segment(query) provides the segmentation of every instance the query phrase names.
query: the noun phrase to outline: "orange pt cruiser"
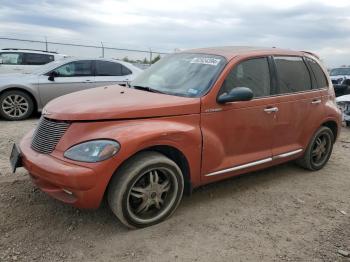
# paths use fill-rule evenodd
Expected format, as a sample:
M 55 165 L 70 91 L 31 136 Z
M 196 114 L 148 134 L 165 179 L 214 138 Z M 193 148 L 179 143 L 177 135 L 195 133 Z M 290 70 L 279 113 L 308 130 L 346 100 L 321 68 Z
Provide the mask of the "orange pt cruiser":
M 313 171 L 321 169 L 327 162 L 340 129 L 341 114 L 336 106 L 334 92 L 325 69 L 314 54 L 273 48 L 269 49 L 241 47 L 222 47 L 189 50 L 167 56 L 147 70 L 131 83 L 130 88 L 115 85 L 78 92 L 55 99 L 46 106 L 37 128 L 25 136 L 18 146 L 14 145 L 10 159 L 14 172 L 19 165 L 27 169 L 33 181 L 40 189 L 56 199 L 79 208 L 98 208 L 105 195 L 112 210 L 122 223 L 131 228 L 149 226 L 160 222 L 170 216 L 178 206 L 184 193 L 190 193 L 192 189 L 202 185 L 293 160 L 303 167 Z

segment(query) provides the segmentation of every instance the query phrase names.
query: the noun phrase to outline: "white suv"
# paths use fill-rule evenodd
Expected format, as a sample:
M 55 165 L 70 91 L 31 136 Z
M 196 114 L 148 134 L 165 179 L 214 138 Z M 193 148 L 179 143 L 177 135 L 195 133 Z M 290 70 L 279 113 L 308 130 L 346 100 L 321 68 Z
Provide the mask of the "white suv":
M 66 55 L 59 54 L 55 52 L 42 51 L 38 50 L 22 49 L 18 49 L 6 48 L 0 50 L 0 74 L 15 73 L 30 73 L 39 66 L 57 60 L 67 57 Z

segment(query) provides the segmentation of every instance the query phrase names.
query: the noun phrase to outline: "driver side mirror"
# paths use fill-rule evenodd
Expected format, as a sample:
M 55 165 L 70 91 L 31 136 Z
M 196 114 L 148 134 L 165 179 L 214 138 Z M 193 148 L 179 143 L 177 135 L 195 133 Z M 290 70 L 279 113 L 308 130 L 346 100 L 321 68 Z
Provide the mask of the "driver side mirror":
M 51 71 L 48 76 L 48 80 L 50 81 L 54 81 L 55 77 L 58 77 L 60 75 L 55 71 Z
M 237 88 L 233 88 L 228 94 L 223 94 L 219 96 L 217 100 L 218 102 L 218 103 L 222 104 L 230 102 L 244 101 L 248 101 L 252 99 L 253 97 L 253 93 L 251 89 L 246 87 L 235 87 Z
M 0 58 L 0 64 L 3 64 L 3 60 L 4 59 Z

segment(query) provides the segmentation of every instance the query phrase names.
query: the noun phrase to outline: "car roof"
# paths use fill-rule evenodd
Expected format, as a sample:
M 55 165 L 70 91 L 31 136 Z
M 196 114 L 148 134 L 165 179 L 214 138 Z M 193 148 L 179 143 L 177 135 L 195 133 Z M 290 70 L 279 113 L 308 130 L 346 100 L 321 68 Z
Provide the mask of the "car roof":
M 212 47 L 192 49 L 186 50 L 180 53 L 194 53 L 209 54 L 222 56 L 229 60 L 237 56 L 250 55 L 286 55 L 301 56 L 306 54 L 311 55 L 318 58 L 316 55 L 310 52 L 302 51 L 295 51 L 287 49 L 282 49 L 273 47 L 271 48 L 262 47 L 242 46 L 225 46 L 221 47 Z
M 47 54 L 58 55 L 62 55 L 54 51 L 37 50 L 32 49 L 28 49 L 12 48 L 2 48 L 4 49 L 0 49 L 0 52 L 5 52 L 9 53 L 13 52 L 30 53 Z

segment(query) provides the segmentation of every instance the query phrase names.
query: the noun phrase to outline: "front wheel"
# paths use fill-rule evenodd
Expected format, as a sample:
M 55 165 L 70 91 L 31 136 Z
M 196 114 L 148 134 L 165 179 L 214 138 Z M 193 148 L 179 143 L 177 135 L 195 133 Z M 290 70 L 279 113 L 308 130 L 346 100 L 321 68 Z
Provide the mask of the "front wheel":
M 347 121 L 345 122 L 347 127 L 350 127 L 350 121 Z
M 166 219 L 175 211 L 181 200 L 184 188 L 184 180 L 181 170 L 176 163 L 158 152 L 142 152 L 127 161 L 113 177 L 108 189 L 108 202 L 111 209 L 123 224 L 131 228 L 140 228 L 150 226 L 158 223 Z
M 323 126 L 315 133 L 308 146 L 303 157 L 301 159 L 297 160 L 297 164 L 306 169 L 313 171 L 319 170 L 325 166 L 329 159 L 331 155 L 334 141 L 334 137 L 333 133 L 330 128 Z
M 28 118 L 32 113 L 34 109 L 34 103 L 31 97 L 26 93 L 22 91 L 16 90 L 11 90 L 3 93 L 0 97 L 0 115 L 7 120 L 15 121 L 18 120 L 22 120 Z

